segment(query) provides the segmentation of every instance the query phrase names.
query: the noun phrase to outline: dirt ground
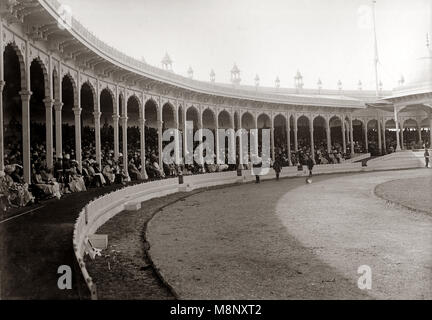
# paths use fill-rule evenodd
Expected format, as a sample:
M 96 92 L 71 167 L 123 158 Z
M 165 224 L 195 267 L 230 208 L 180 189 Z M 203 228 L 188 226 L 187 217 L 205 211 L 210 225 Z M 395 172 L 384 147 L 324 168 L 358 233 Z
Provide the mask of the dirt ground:
M 379 185 L 375 188 L 375 192 L 379 197 L 414 210 L 417 210 L 429 213 L 432 212 L 432 176 L 427 176 L 425 177 L 406 179 L 399 179 L 387 182 Z
M 98 234 L 108 234 L 108 249 L 102 252 L 102 256 L 92 260 L 87 256 L 86 261 L 87 268 L 97 286 L 98 299 L 111 299 L 130 300 L 153 299 L 162 300 L 175 298 L 168 286 L 164 284 L 155 272 L 146 253 L 148 246 L 145 239 L 145 231 L 147 223 L 155 213 L 167 206 L 189 195 L 184 192 L 164 197 L 150 200 L 144 203 L 141 210 L 130 212 L 123 212 L 112 218 L 97 231 Z
M 397 179 L 419 179 L 432 176 L 432 170 L 419 169 L 387 172 L 314 177 L 312 184 L 305 184 L 304 179 L 289 179 L 237 186 L 196 194 L 165 208 L 150 221 L 147 232 L 147 239 L 150 244 L 150 255 L 159 272 L 181 299 L 403 299 L 432 299 L 432 216 L 421 212 L 414 212 L 403 207 L 393 205 L 375 195 L 374 190 L 377 185 Z M 359 275 L 356 270 L 362 265 L 369 265 L 372 270 L 372 290 L 360 290 L 357 286 Z M 416 188 L 408 180 L 404 188 L 396 187 L 397 192 Z M 425 191 L 418 194 L 430 197 Z

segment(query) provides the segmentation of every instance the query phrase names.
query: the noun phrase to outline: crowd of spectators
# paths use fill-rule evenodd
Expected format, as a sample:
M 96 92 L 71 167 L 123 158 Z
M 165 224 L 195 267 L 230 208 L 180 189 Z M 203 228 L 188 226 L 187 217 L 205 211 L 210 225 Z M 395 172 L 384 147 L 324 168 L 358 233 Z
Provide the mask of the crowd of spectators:
M 168 177 L 238 169 L 238 164 L 208 164 L 200 165 L 196 163 L 186 165 L 164 164 L 160 165 L 158 157 L 158 138 L 156 129 L 146 127 L 145 138 L 145 163 L 142 163 L 140 151 L 140 135 L 138 127 L 128 127 L 127 166 L 124 168 L 124 155 L 120 152 L 115 158 L 113 141 L 114 128 L 106 123 L 101 129 L 101 165 L 97 162 L 93 128 L 83 126 L 82 135 L 82 166 L 80 167 L 75 157 L 74 127 L 67 124 L 63 126 L 64 140 L 62 154 L 57 156 L 54 149 L 54 161 L 53 168 L 48 168 L 46 161 L 47 156 L 44 140 L 45 127 L 32 125 L 31 158 L 31 184 L 26 184 L 23 178 L 22 153 L 22 146 L 19 135 L 9 139 L 5 147 L 4 159 L 5 163 L 4 171 L 0 171 L 0 190 L 1 208 L 5 210 L 10 207 L 22 207 L 32 203 L 51 198 L 59 199 L 65 194 L 85 191 L 89 188 L 95 188 L 115 184 L 125 184 L 131 181 L 162 179 Z M 345 154 L 341 143 L 333 143 L 328 153 L 325 139 L 315 141 L 313 156 L 308 140 L 299 139 L 297 153 L 291 145 L 291 159 L 288 159 L 288 150 L 280 140 L 276 140 L 275 147 L 276 158 L 281 166 L 291 166 L 306 165 L 310 155 L 316 164 L 338 164 L 351 157 L 349 142 Z M 391 134 L 386 139 L 386 153 L 395 151 L 396 142 Z M 361 142 L 355 141 L 354 146 L 354 153 L 360 153 L 365 152 L 365 147 Z M 378 149 L 375 143 L 369 143 L 369 151 Z M 369 136 L 369 141 L 374 141 L 375 136 Z M 15 130 L 19 132 L 18 121 Z M 122 132 L 120 127 L 120 142 Z M 194 144 L 194 151 L 198 143 Z M 251 167 L 245 164 L 244 168 Z M 14 131 L 9 129 L 9 134 Z

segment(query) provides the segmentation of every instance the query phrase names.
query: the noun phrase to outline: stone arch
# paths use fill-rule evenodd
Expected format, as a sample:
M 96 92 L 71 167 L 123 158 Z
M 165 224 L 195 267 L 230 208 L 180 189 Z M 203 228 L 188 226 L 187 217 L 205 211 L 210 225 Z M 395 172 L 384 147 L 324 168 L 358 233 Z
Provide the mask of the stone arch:
M 396 129 L 396 125 L 394 119 L 388 119 L 384 121 L 385 135 L 385 140 L 386 144 L 385 148 L 390 151 L 391 149 L 396 150 L 397 143 L 395 142 L 397 141 L 396 134 L 397 134 Z
M 403 127 L 402 135 L 401 146 L 405 146 L 409 148 L 410 149 L 414 149 L 416 148 L 416 144 L 421 142 L 422 138 L 421 133 L 421 122 L 414 118 L 410 117 L 401 121 L 401 126 L 402 124 L 401 130 Z
M 338 115 L 333 115 L 329 120 L 330 131 L 330 135 L 332 143 L 341 147 L 343 143 L 342 132 L 342 121 L 340 116 Z
M 61 110 L 62 128 L 62 147 L 65 152 L 71 155 L 72 160 L 74 158 L 74 154 L 76 155 L 77 150 L 75 150 L 76 143 L 75 140 L 75 115 L 73 111 L 74 107 L 78 107 L 78 100 L 77 102 L 78 94 L 76 84 L 72 76 L 68 73 L 63 76 L 61 83 L 61 101 L 60 101 L 63 105 Z M 54 140 L 58 139 L 54 133 Z
M 312 122 L 313 128 L 314 144 L 317 145 L 318 149 L 326 147 L 328 142 L 326 132 L 327 122 L 326 118 L 322 115 L 316 115 L 315 117 L 314 115 Z
M 30 100 L 29 120 L 30 124 L 30 148 L 34 153 L 31 157 L 31 163 L 40 163 L 40 159 L 45 160 L 46 158 L 46 122 L 45 99 L 50 96 L 50 89 L 48 86 L 49 81 L 47 72 L 41 60 L 36 58 L 31 61 L 29 70 L 30 84 L 30 90 L 32 93 Z
M 203 128 L 213 130 L 216 128 L 216 115 L 214 111 L 210 108 L 207 108 L 203 110 L 202 115 L 202 120 Z
M 62 84 L 66 77 L 69 80 L 72 86 L 73 92 L 73 105 L 78 107 L 78 94 L 81 94 L 78 91 L 77 85 L 72 75 L 69 72 L 65 74 L 62 79 Z M 62 86 L 62 88 L 58 89 L 61 90 L 63 89 L 63 85 Z
M 366 148 L 366 144 L 364 132 L 365 128 L 365 121 L 362 119 L 357 118 L 353 118 L 352 120 L 353 132 L 353 139 L 356 149 L 356 147 L 361 150 L 355 150 L 355 154 L 356 153 L 364 152 Z
M 146 102 L 144 106 L 144 116 L 146 121 L 146 125 L 147 127 L 156 128 L 158 127 L 157 121 L 159 120 L 159 109 L 158 105 L 154 99 L 150 98 Z
M 196 106 L 190 105 L 192 106 L 187 107 L 186 112 L 186 121 L 192 121 L 193 123 L 193 129 L 194 131 L 198 129 L 198 126 L 200 114 L 199 110 Z
M 286 157 L 288 154 L 286 149 L 287 147 L 287 126 L 286 128 L 287 123 L 287 119 L 285 115 L 279 113 L 274 116 L 274 140 L 275 154 L 278 155 L 282 153 L 284 153 Z
M 243 129 L 249 130 L 255 128 L 255 120 L 253 115 L 248 110 L 241 115 L 240 126 Z
M 111 98 L 112 102 L 112 113 L 115 114 L 116 114 L 116 96 L 115 94 L 109 86 L 105 86 L 101 88 L 100 93 L 100 97 L 102 94 L 102 92 L 107 92 Z
M 115 96 L 109 87 L 104 87 L 100 92 L 100 103 L 101 121 L 100 125 L 101 147 L 105 155 L 109 152 L 114 151 L 114 124 L 113 115 L 115 114 L 116 110 Z
M 128 119 L 128 125 L 133 123 L 134 125 L 139 126 L 139 119 L 141 118 L 142 114 L 141 102 L 139 98 L 134 94 L 133 94 L 128 97 L 126 104 L 126 107 Z
M 20 92 L 26 89 L 26 69 L 22 54 L 16 44 L 12 42 L 6 45 L 2 53 L 4 58 L 3 62 L 4 78 L 5 83 L 2 94 L 0 97 L 3 101 L 3 144 L 4 148 L 3 153 L 0 158 L 2 162 L 0 166 L 6 165 L 13 162 L 23 164 L 23 146 L 22 123 L 22 102 Z
M 311 118 L 307 115 L 306 114 L 302 114 L 297 117 L 298 142 L 298 146 L 300 150 L 301 149 L 306 148 L 306 149 L 310 148 L 311 144 L 310 135 Z
M 232 126 L 231 116 L 229 112 L 227 110 L 223 109 L 218 113 L 218 127 L 222 129 L 226 129 L 230 128 L 234 129 Z
M 418 123 L 417 119 L 413 118 L 408 118 L 403 120 L 402 124 L 404 128 L 411 127 L 417 128 L 419 125 L 419 121 Z M 414 125 L 416 126 L 413 126 Z
M 94 112 L 98 112 L 97 108 L 98 102 L 97 103 L 98 96 L 94 87 L 89 81 L 85 81 L 80 87 L 81 115 L 81 134 L 82 146 L 84 158 L 89 157 L 96 159 L 96 149 L 95 151 L 96 143 L 96 128 L 95 123 Z
M 28 87 L 27 89 L 26 72 L 26 65 L 23 53 L 15 42 L 16 41 L 11 41 L 7 43 L 6 43 L 4 47 L 3 54 L 5 53 L 8 47 L 12 49 L 14 51 L 18 58 L 19 63 L 20 73 L 21 90 L 29 89 Z
M 141 117 L 141 107 L 140 100 L 134 93 L 128 97 L 126 104 L 127 116 L 128 117 L 127 124 L 127 142 L 128 158 L 131 162 L 133 158 L 135 161 L 139 161 L 140 155 L 140 124 L 139 120 Z M 137 168 L 139 165 L 137 162 L 136 164 Z
M 162 115 L 163 127 L 166 129 L 170 128 L 175 128 L 176 122 L 175 124 L 176 116 L 176 110 L 174 106 L 169 102 L 167 102 L 163 104 L 162 109 Z
M 266 129 L 271 128 L 272 123 L 271 116 L 265 112 L 261 112 L 257 117 L 257 129 L 268 128 Z
M 38 63 L 42 71 L 44 80 L 44 89 L 45 97 L 50 97 L 50 85 L 49 87 L 50 79 L 48 74 L 48 70 L 45 64 L 40 57 L 36 57 L 29 63 L 31 64 L 34 62 Z
M 98 111 L 97 109 L 98 105 L 97 98 L 98 100 L 98 95 L 96 91 L 96 89 L 93 85 L 89 80 L 85 81 L 81 84 L 80 92 L 82 93 L 83 88 L 86 87 L 91 90 L 93 101 L 93 111 Z M 82 103 L 82 98 L 81 101 Z

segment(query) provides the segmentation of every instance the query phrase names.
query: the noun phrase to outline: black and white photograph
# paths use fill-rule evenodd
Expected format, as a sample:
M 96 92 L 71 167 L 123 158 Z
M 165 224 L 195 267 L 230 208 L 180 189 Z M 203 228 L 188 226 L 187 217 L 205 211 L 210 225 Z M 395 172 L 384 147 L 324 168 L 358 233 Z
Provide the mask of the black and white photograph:
M 236 319 L 245 316 L 264 317 L 268 311 L 264 302 L 333 300 L 432 300 L 432 0 L 91 0 L 0 0 L 0 273 L 0 301 L 14 300 L 108 300 L 161 302 L 156 319 Z

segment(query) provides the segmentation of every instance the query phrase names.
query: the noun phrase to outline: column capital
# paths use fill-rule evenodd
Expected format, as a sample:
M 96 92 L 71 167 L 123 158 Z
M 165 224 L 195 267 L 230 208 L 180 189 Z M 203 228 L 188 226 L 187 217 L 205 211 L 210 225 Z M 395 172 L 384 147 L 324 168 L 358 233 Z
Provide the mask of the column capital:
M 138 120 L 141 125 L 145 125 L 146 120 L 143 118 L 139 118 L 139 120 Z
M 50 98 L 51 97 L 46 97 L 48 98 L 43 99 L 43 101 L 45 105 L 45 107 L 51 109 L 53 106 L 55 100 Z
M 56 101 L 54 103 L 54 107 L 55 111 L 62 111 L 62 108 L 64 104 L 62 102 Z
M 0 80 L 0 93 L 2 91 L 6 83 L 4 80 Z
M 74 113 L 74 114 L 79 116 L 81 113 L 82 109 L 77 107 L 76 107 L 72 109 Z
M 120 116 L 120 120 L 125 121 L 129 120 L 128 119 L 128 117 L 126 116 L 122 116 L 124 115 Z
M 97 111 L 93 112 L 93 115 L 95 119 L 99 119 L 100 118 L 102 113 L 100 111 Z
M 163 123 L 163 121 L 161 120 L 157 120 L 156 122 L 158 126 L 158 127 L 162 127 Z
M 32 92 L 28 90 L 22 90 L 20 91 L 19 92 L 19 93 L 22 99 L 27 99 L 29 100 L 32 94 Z
M 116 114 L 113 114 L 112 117 L 113 120 L 119 120 L 121 118 L 120 115 Z

